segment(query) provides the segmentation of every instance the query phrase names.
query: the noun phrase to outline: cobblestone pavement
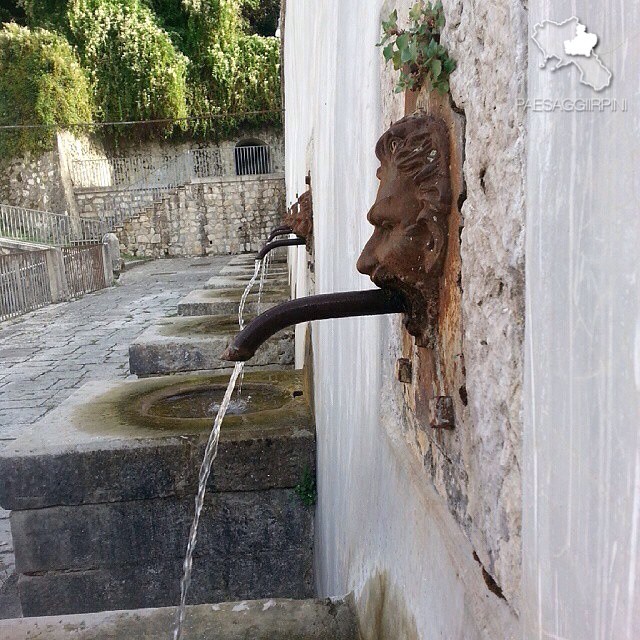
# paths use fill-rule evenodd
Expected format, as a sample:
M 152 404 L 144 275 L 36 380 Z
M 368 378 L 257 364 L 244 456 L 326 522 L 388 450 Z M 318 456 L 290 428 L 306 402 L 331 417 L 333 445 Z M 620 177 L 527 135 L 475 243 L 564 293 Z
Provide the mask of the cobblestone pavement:
M 128 368 L 128 348 L 130 343 L 158 318 L 176 314 L 177 301 L 191 290 L 201 286 L 227 263 L 230 258 L 222 257 L 159 260 L 143 264 L 123 273 L 116 286 L 84 297 L 76 301 L 53 305 L 0 325 L 0 449 L 17 436 L 24 427 L 31 424 L 56 407 L 76 389 L 88 381 L 98 379 L 125 379 L 130 376 Z M 13 607 L 2 588 L 13 572 L 14 563 L 7 511 L 0 509 L 0 618 L 13 616 L 16 612 L 2 610 Z

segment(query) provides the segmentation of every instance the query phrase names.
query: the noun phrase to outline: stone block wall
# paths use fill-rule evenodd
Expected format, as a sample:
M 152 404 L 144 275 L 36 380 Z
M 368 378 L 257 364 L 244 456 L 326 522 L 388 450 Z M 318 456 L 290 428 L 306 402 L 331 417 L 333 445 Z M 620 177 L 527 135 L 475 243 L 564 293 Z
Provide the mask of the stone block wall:
M 141 208 L 154 202 L 153 190 L 141 190 L 115 189 L 111 187 L 96 187 L 94 188 L 75 189 L 75 197 L 80 217 L 93 219 L 113 215 L 118 211 L 127 213 L 131 208 Z
M 28 154 L 12 162 L 0 172 L 0 202 L 15 206 L 61 213 L 68 209 L 64 190 L 62 185 L 57 152 L 52 151 L 39 156 Z
M 285 208 L 284 183 L 282 174 L 207 179 L 169 191 L 159 202 L 153 203 L 117 230 L 122 252 L 142 257 L 185 256 L 238 253 L 248 251 L 256 251 L 262 246 L 269 231 L 281 222 Z

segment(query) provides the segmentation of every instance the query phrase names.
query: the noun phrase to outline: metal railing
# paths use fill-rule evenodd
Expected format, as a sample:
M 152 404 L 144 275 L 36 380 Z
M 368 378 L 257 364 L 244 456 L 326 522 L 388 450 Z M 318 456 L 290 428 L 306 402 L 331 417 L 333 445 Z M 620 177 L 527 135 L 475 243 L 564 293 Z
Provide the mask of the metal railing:
M 51 288 L 47 266 L 47 250 L 38 250 L 34 251 L 26 251 L 0 256 L 0 322 L 40 308 L 52 302 Z
M 234 156 L 236 175 L 251 175 L 272 173 L 271 155 L 269 147 L 265 145 L 254 145 L 250 146 L 239 146 L 234 149 Z
M 149 188 L 183 184 L 194 178 L 214 177 L 223 175 L 223 168 L 219 148 L 190 150 L 182 154 L 170 156 L 142 156 L 127 158 L 98 158 L 79 160 L 73 160 L 71 168 L 72 185 L 77 188 L 107 187 L 140 188 Z
M 103 236 L 111 230 L 108 220 L 90 219 L 81 218 L 73 220 L 66 215 L 0 204 L 0 237 L 27 242 L 61 247 L 67 245 L 101 241 Z
M 67 285 L 70 297 L 74 297 L 95 291 L 106 287 L 103 257 L 103 249 L 101 244 L 94 244 L 89 246 L 67 247 L 62 248 L 62 253 Z
M 62 246 L 69 243 L 71 238 L 71 227 L 69 217 L 63 214 L 58 214 L 42 211 L 0 204 L 0 237 L 35 243 Z

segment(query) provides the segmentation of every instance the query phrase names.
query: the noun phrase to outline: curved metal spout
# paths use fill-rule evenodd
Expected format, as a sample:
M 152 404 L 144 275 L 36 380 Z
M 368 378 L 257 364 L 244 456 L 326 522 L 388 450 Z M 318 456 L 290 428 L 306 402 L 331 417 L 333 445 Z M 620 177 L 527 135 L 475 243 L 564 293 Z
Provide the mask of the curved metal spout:
M 264 245 L 261 249 L 256 256 L 256 260 L 260 260 L 264 258 L 270 251 L 279 247 L 302 245 L 306 243 L 304 238 L 297 237 L 293 238 L 279 240 L 275 240 Z
M 273 229 L 267 239 L 267 243 L 272 241 L 276 237 L 281 235 L 285 235 L 293 233 L 293 229 L 289 226 L 284 225 L 284 226 L 277 227 Z
M 307 321 L 347 317 L 401 313 L 406 311 L 406 303 L 403 296 L 399 292 L 380 289 L 361 291 L 355 291 L 309 296 L 286 302 L 271 308 L 250 322 L 236 337 L 221 357 L 225 361 L 245 361 L 250 359 L 264 342 L 279 331 L 289 326 Z

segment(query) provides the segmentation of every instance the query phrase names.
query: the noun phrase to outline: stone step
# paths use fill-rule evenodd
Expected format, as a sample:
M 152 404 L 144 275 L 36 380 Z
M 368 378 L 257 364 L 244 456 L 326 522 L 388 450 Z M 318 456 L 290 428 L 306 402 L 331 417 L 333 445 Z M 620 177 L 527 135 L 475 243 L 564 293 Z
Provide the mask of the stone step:
M 143 332 L 129 348 L 129 362 L 130 372 L 139 376 L 159 375 L 182 372 L 207 370 L 228 369 L 232 363 L 220 360 L 220 356 L 230 343 L 234 335 L 239 331 L 237 314 L 230 315 L 163 318 Z M 288 368 L 294 364 L 294 328 L 287 328 L 266 341 L 248 363 L 248 367 Z M 248 314 L 244 321 L 248 322 L 254 317 Z
M 238 312 L 238 308 L 244 287 L 229 289 L 198 289 L 192 291 L 178 302 L 178 314 L 182 316 L 231 315 Z M 268 309 L 290 298 L 290 290 L 288 286 L 279 288 L 270 288 L 263 292 L 261 300 L 261 311 Z M 246 313 L 258 313 L 257 297 L 258 293 L 257 287 L 248 297 L 245 309 Z
M 229 289 L 245 287 L 251 278 L 244 275 L 217 275 L 210 278 L 203 286 L 204 289 Z M 285 288 L 288 284 L 288 277 L 280 275 L 271 275 L 265 278 L 263 291 L 273 288 Z M 254 285 L 256 291 L 259 291 L 259 279 Z
M 357 640 L 356 617 L 347 603 L 341 600 L 312 600 L 264 599 L 188 606 L 182 640 Z M 164 608 L 111 611 L 89 614 L 33 618 L 0 621 L 0 636 L 5 640 L 26 640 L 31 637 L 51 640 L 154 640 L 171 637 L 175 616 L 175 607 Z

